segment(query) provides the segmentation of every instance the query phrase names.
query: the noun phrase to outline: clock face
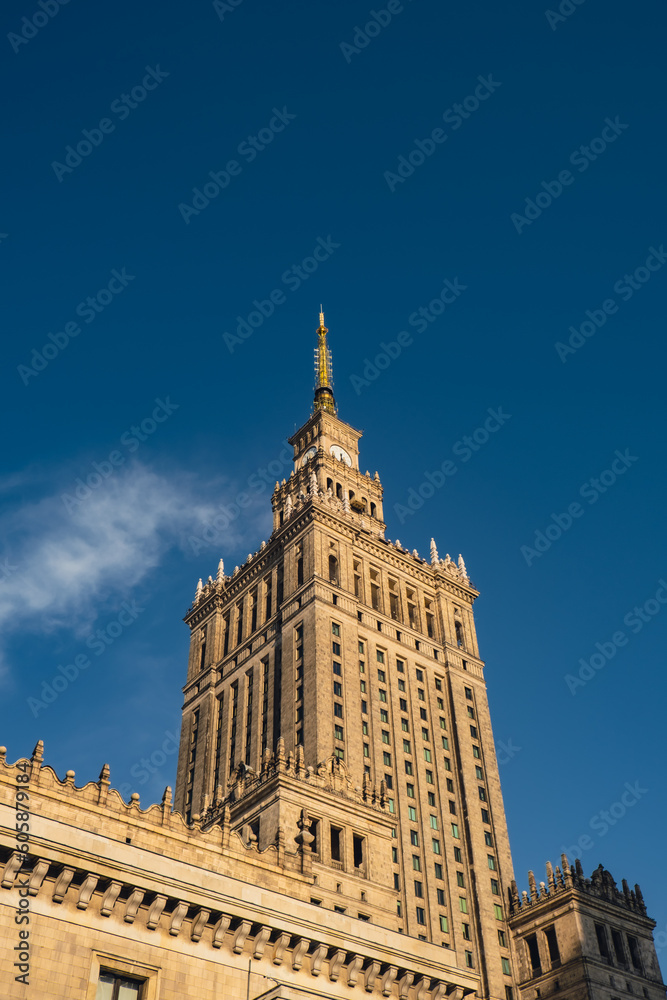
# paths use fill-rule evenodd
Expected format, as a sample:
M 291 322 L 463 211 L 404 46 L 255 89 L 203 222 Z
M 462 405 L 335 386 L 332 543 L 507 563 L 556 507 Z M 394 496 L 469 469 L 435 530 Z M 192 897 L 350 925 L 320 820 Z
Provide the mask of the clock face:
M 311 446 L 306 452 L 303 456 L 301 462 L 302 467 L 306 465 L 308 461 L 314 457 L 317 453 L 317 449 L 315 446 Z
M 335 459 L 342 460 L 349 466 L 351 466 L 352 462 L 349 455 L 341 446 L 337 445 L 332 445 L 330 448 L 330 453 Z

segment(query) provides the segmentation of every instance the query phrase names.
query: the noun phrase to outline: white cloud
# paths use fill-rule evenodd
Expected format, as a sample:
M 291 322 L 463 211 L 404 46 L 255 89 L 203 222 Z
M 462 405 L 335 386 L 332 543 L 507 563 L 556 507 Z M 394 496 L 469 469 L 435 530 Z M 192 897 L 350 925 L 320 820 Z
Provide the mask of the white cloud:
M 0 555 L 0 628 L 5 635 L 19 629 L 43 633 L 65 628 L 81 635 L 101 615 L 145 580 L 171 549 L 180 548 L 192 559 L 193 551 L 187 540 L 194 535 L 201 536 L 204 525 L 212 521 L 218 510 L 220 484 L 206 488 L 190 474 L 179 472 L 167 478 L 136 462 L 114 473 L 76 507 L 63 503 L 62 494 L 55 494 L 27 503 L 0 516 L 0 537 L 4 540 Z M 212 572 L 220 554 L 212 548 L 197 557 L 193 577 L 206 569 Z M 228 527 L 220 541 L 228 549 L 239 542 L 239 532 L 250 527 L 244 519 Z M 202 493 L 215 496 L 215 501 L 202 500 Z M 11 482 L 15 489 L 21 485 L 20 475 Z

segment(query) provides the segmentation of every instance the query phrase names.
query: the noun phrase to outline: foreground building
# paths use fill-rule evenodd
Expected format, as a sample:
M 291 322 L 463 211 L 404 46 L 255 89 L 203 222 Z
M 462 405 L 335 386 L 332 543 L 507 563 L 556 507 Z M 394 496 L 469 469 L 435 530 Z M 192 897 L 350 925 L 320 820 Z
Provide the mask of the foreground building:
M 362 994 L 416 1000 L 459 1000 L 474 993 L 482 1000 L 530 1000 L 562 990 L 569 998 L 617 999 L 629 993 L 657 1000 L 665 995 L 640 889 L 618 891 L 609 873 L 600 870 L 590 879 L 564 861 L 538 890 L 531 874 L 530 893 L 520 897 L 515 884 L 485 686 L 472 609 L 477 595 L 462 560 L 441 559 L 432 541 L 429 561 L 386 539 L 380 476 L 360 471 L 359 432 L 337 417 L 324 321 L 320 315 L 313 414 L 291 439 L 295 470 L 273 490 L 273 534 L 242 567 L 200 583 L 186 619 L 191 636 L 175 794 L 143 811 L 135 794 L 127 804 L 110 786 L 108 767 L 96 782 L 77 789 L 72 771 L 62 781 L 43 762 L 43 747 L 13 766 L 0 759 L 2 826 L 0 845 L 3 996 L 103 1000 L 141 1000 L 346 997 Z

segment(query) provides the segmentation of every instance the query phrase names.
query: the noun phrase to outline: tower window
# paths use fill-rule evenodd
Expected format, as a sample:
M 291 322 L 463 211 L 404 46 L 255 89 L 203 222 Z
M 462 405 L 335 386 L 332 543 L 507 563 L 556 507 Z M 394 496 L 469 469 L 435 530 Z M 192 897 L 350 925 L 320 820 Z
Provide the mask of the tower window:
M 353 835 L 353 851 L 354 865 L 357 869 L 363 867 L 364 857 L 364 838 L 357 835 Z
M 595 927 L 599 951 L 601 956 L 609 961 L 610 957 L 606 929 L 604 925 L 596 923 Z
M 456 621 L 455 624 L 456 639 L 456 643 L 459 648 L 464 648 L 463 634 L 463 630 L 460 622 Z
M 542 970 L 538 944 L 536 934 L 531 934 L 525 938 L 529 959 L 534 976 L 541 975 Z
M 561 960 L 558 942 L 554 926 L 549 926 L 544 932 L 548 947 L 550 960 L 552 968 L 556 968 L 560 966 Z
M 331 860 L 337 862 L 341 862 L 342 838 L 342 829 L 332 826 L 330 828 L 330 846 Z
M 611 930 L 612 940 L 617 961 L 621 964 L 625 964 L 626 960 L 621 933 L 613 927 Z
M 638 943 L 637 939 L 635 937 L 628 935 L 627 939 L 633 967 L 641 972 L 642 968 Z
M 339 580 L 338 559 L 333 555 L 329 555 L 329 582 L 335 586 L 339 586 Z

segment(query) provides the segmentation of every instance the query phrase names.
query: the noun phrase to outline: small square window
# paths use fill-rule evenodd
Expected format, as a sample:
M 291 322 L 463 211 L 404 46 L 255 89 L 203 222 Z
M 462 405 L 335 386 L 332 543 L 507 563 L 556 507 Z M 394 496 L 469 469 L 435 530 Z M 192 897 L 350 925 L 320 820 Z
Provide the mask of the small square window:
M 437 817 L 438 816 L 430 814 L 430 825 L 431 829 L 438 830 L 438 822 Z
M 415 822 L 417 821 L 417 815 L 416 808 L 412 806 L 408 806 L 408 817 L 410 821 Z
M 402 731 L 407 732 L 409 732 L 409 724 L 407 719 L 403 718 L 401 720 L 401 725 Z
M 381 709 L 380 712 L 380 721 L 383 723 L 388 723 L 389 719 L 387 710 Z
M 343 718 L 343 708 L 342 704 L 335 702 L 334 705 L 334 714 L 336 717 Z
M 478 746 L 473 745 L 472 749 L 473 755 L 473 757 L 480 759 L 481 757 L 480 750 Z
M 481 814 L 482 822 L 486 824 L 490 824 L 490 819 L 489 814 L 487 809 L 481 809 Z
M 464 876 L 463 872 L 459 871 L 458 870 L 456 874 L 457 876 L 457 885 L 460 887 L 465 887 L 465 883 Z
M 385 689 L 379 689 L 379 700 L 384 703 L 388 702 L 387 701 L 387 693 Z
M 382 651 L 378 649 L 376 652 L 376 656 L 377 662 L 382 663 L 384 664 L 385 660 L 385 653 Z
M 411 761 L 407 760 L 406 759 L 404 763 L 405 765 L 405 773 L 409 775 L 413 775 L 413 765 Z
M 407 792 L 407 796 L 411 798 L 415 798 L 414 789 L 414 785 L 410 783 L 409 782 L 406 786 Z
M 419 836 L 417 831 L 411 829 L 410 834 L 410 842 L 412 846 L 419 846 Z
M 413 870 L 421 871 L 421 860 L 419 855 L 412 855 L 412 864 Z
M 142 996 L 144 981 L 129 977 L 124 974 L 118 974 L 105 969 L 101 969 L 96 996 L 102 1000 L 116 1000 L 119 996 L 126 1000 L 138 1000 Z
M 472 689 L 468 687 L 464 687 L 466 700 L 467 699 L 472 701 L 473 699 Z
M 344 759 L 344 749 L 340 747 L 335 747 L 334 750 L 334 755 L 339 759 Z
M 477 739 L 478 737 L 477 727 L 471 725 L 470 728 L 470 734 L 473 739 Z
M 509 959 L 506 957 L 502 957 L 501 960 L 502 970 L 504 974 L 509 976 L 511 973 Z
M 411 754 L 411 744 L 409 740 L 404 739 L 403 742 L 403 752 L 407 754 Z
M 392 766 L 391 755 L 390 753 L 384 751 L 383 756 L 383 763 L 385 767 L 390 767 Z
M 451 763 L 449 758 L 445 757 L 444 758 L 443 757 L 444 761 L 445 770 L 450 771 L 451 771 Z
M 456 839 L 460 838 L 459 837 L 459 831 L 458 824 L 452 823 L 451 826 L 451 830 L 452 836 Z
M 337 636 L 340 636 L 340 625 L 336 623 L 332 623 L 332 633 Z
M 454 846 L 454 860 L 458 863 L 462 863 L 462 848 Z
M 442 689 L 442 681 L 441 679 L 436 677 L 435 680 L 435 684 L 436 690 L 441 691 Z
M 448 933 L 448 918 L 444 915 L 440 915 L 439 919 L 441 932 Z
M 386 744 L 390 744 L 390 735 L 389 731 L 386 730 L 382 730 L 382 742 Z
M 459 897 L 459 907 L 460 911 L 464 913 L 468 913 L 468 908 L 467 899 L 464 897 Z
M 423 682 L 423 671 L 419 669 L 416 669 L 416 678 L 419 683 Z
M 338 656 L 342 655 L 341 654 L 341 647 L 339 643 L 334 642 L 333 641 L 332 646 L 333 655 Z
M 416 907 L 416 919 L 418 924 L 422 925 L 426 925 L 425 913 L 424 909 L 420 907 Z
M 435 871 L 435 875 L 436 879 L 443 880 L 443 867 L 441 863 L 435 862 L 434 865 Z
M 439 839 L 432 838 L 432 846 L 433 852 L 437 855 L 441 855 L 441 847 Z
M 335 661 L 333 663 L 333 673 L 340 676 L 342 674 L 342 670 L 341 665 L 339 662 Z
M 503 920 L 503 914 L 502 907 L 498 904 L 494 904 L 494 913 L 497 920 Z
M 429 730 L 426 728 L 422 728 L 422 736 L 425 741 L 429 741 Z

